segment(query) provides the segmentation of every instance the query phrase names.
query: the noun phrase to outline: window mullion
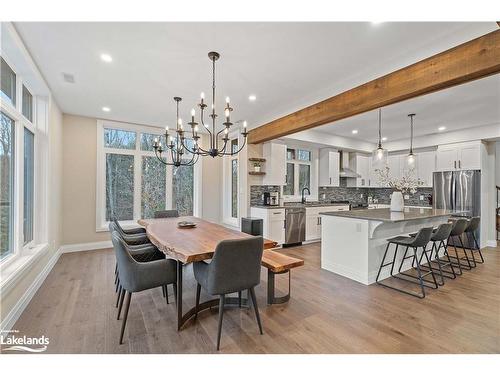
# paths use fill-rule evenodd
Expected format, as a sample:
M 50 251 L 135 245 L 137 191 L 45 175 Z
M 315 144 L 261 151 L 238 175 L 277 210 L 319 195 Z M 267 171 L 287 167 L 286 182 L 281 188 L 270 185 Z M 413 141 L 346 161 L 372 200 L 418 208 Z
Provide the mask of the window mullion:
M 134 184 L 133 207 L 133 216 L 135 221 L 141 218 L 141 191 L 143 174 L 142 173 L 142 156 L 140 150 L 140 139 L 139 141 L 140 133 L 136 131 L 136 148 L 133 153 L 134 157 Z

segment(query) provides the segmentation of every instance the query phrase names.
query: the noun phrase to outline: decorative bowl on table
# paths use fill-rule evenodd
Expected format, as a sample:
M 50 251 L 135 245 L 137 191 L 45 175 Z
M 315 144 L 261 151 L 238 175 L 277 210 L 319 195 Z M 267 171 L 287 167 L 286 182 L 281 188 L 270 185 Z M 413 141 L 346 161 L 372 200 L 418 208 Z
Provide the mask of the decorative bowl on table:
M 183 229 L 187 229 L 194 228 L 196 227 L 196 223 L 187 221 L 181 221 L 177 223 L 178 228 Z

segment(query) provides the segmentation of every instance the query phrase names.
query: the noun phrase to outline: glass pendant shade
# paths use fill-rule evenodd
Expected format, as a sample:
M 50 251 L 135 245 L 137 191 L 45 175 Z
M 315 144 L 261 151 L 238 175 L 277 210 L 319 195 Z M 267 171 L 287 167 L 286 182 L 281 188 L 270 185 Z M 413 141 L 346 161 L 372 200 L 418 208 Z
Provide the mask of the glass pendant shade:
M 388 157 L 388 150 L 387 150 L 382 147 L 381 130 L 381 109 L 379 109 L 378 118 L 378 134 L 379 138 L 378 143 L 378 147 L 372 153 L 372 169 L 382 169 L 387 165 Z
M 417 167 L 417 158 L 415 154 L 411 153 L 412 154 L 408 154 L 405 158 L 405 163 L 403 169 L 408 172 L 415 171 Z
M 404 173 L 405 172 L 412 172 L 416 171 L 417 165 L 417 158 L 415 154 L 413 152 L 413 121 L 415 114 L 409 114 L 408 117 L 410 117 L 410 129 L 411 133 L 410 138 L 410 145 L 409 154 L 406 156 L 405 161 L 403 168 Z
M 387 164 L 388 156 L 388 150 L 383 148 L 381 146 L 372 152 L 372 168 L 375 169 L 380 169 L 384 168 Z

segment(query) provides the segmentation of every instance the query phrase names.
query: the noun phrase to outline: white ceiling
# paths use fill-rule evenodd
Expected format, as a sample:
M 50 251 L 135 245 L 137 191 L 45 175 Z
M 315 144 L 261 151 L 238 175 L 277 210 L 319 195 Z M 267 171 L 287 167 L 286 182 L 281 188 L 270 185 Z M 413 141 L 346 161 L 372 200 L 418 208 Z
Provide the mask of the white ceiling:
M 40 23 L 17 22 L 15 26 L 47 81 L 63 112 L 87 116 L 161 126 L 174 123 L 175 117 L 174 95 L 183 97 L 180 116 L 187 118 L 189 111 L 198 100 L 200 91 L 209 94 L 211 85 L 211 67 L 206 53 L 212 50 L 220 52 L 217 82 L 221 109 L 225 95 L 230 96 L 234 110 L 232 120 L 246 119 L 254 127 L 454 46 L 497 29 L 496 22 L 476 23 L 384 23 L 376 25 L 369 23 Z M 384 110 L 384 128 L 391 140 L 408 136 L 408 127 L 395 131 L 396 124 L 407 123 L 406 112 L 416 111 L 416 133 L 434 129 L 437 125 L 462 126 L 476 122 L 491 122 L 495 114 L 490 104 L 498 101 L 498 76 L 400 104 Z M 359 138 L 376 142 L 376 112 L 370 112 L 320 129 L 350 136 L 353 127 L 359 128 Z M 100 60 L 100 53 L 109 53 L 114 59 L 109 65 Z M 64 83 L 63 72 L 75 75 L 75 84 Z M 248 102 L 249 93 L 257 95 L 256 102 Z M 112 108 L 110 113 L 101 112 L 103 105 Z

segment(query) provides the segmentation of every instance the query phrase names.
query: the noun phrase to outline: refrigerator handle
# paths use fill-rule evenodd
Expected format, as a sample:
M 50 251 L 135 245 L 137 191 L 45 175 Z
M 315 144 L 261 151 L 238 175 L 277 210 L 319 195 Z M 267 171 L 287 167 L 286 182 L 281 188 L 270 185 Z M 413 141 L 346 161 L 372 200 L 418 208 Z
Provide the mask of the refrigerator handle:
M 451 208 L 452 210 L 456 210 L 456 183 L 457 185 L 456 176 L 456 172 L 454 172 L 452 173 L 451 190 Z M 455 162 L 456 164 L 456 161 Z
M 456 170 L 457 167 L 457 163 L 455 159 L 454 163 L 454 167 Z

